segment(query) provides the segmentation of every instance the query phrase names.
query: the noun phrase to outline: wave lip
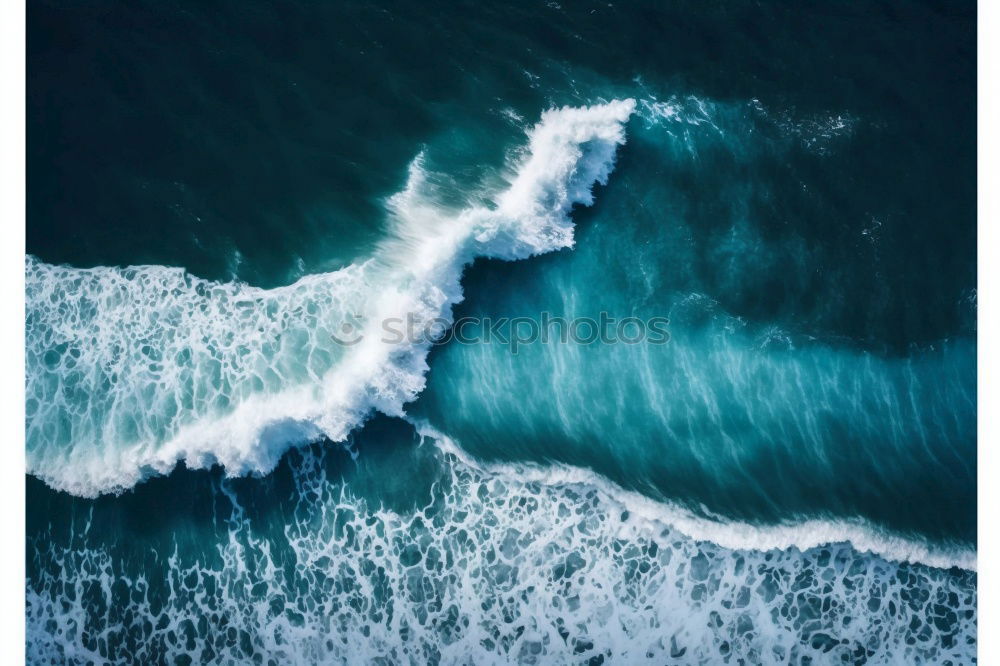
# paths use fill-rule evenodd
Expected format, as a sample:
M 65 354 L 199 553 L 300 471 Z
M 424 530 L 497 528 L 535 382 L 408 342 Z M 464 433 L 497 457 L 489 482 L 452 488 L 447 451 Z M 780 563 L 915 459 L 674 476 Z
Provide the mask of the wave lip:
M 218 283 L 197 279 L 180 269 L 158 266 L 83 269 L 48 265 L 30 256 L 26 258 L 26 426 L 28 471 L 55 488 L 85 497 L 125 490 L 151 475 L 167 473 L 181 460 L 194 469 L 221 463 L 229 475 L 269 473 L 287 447 L 324 437 L 342 441 L 375 410 L 394 417 L 424 389 L 429 343 L 394 345 L 383 342 L 376 327 L 388 318 L 451 319 L 451 308 L 462 299 L 460 279 L 465 265 L 480 256 L 515 260 L 573 245 L 572 206 L 593 204 L 592 184 L 607 182 L 636 101 L 627 99 L 586 107 L 548 110 L 530 131 L 527 157 L 513 169 L 508 188 L 496 197 L 494 208 L 476 206 L 451 214 L 422 197 L 424 173 L 420 158 L 412 163 L 407 188 L 389 202 L 394 232 L 370 260 L 327 274 L 308 276 L 287 287 L 265 290 L 238 283 Z M 360 313 L 367 329 L 360 344 L 344 348 L 332 340 L 348 317 Z

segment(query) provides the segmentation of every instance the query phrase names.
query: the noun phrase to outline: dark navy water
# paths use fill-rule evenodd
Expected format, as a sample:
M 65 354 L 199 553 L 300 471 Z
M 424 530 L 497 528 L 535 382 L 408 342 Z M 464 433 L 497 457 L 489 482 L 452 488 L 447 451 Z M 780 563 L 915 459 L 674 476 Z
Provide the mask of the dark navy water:
M 968 663 L 976 652 L 976 420 L 975 5 L 971 3 L 329 3 L 38 2 L 28 3 L 27 209 L 28 659 L 38 663 Z M 489 344 L 343 348 L 331 338 L 351 312 L 373 318 L 405 309 L 429 317 L 668 317 L 668 344 Z

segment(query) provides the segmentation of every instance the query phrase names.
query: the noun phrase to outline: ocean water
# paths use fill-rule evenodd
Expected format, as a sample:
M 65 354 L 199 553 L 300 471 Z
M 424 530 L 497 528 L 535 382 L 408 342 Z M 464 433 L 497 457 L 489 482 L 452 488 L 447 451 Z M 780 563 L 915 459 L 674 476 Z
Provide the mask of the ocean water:
M 975 6 L 971 3 L 371 3 L 38 2 L 28 4 L 28 204 L 26 260 L 27 656 L 30 663 L 200 664 L 373 663 L 967 664 L 976 662 L 976 427 Z M 467 318 L 539 320 L 545 314 L 571 321 L 606 316 L 666 321 L 667 340 L 626 342 L 385 339 L 386 320 L 448 327 Z

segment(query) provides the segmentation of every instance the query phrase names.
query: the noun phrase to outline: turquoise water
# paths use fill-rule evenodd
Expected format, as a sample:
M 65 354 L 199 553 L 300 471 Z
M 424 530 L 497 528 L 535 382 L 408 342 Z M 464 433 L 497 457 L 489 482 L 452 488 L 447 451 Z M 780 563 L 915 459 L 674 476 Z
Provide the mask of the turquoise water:
M 976 650 L 976 307 L 974 6 L 721 4 L 321 5 L 69 4 L 43 1 L 28 5 L 28 236 L 26 266 L 27 656 L 37 663 L 969 663 Z M 542 342 L 385 341 L 382 324 L 409 316 L 447 326 L 464 318 L 539 318 L 669 319 L 667 343 Z

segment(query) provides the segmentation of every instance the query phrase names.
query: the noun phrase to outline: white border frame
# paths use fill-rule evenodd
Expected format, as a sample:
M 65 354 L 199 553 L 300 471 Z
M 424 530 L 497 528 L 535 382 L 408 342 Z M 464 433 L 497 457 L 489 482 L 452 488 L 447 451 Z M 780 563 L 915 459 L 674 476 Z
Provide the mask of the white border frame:
M 25 241 L 25 105 L 25 71 L 26 43 L 25 4 L 16 0 L 3 5 L 0 24 L 0 79 L 7 90 L 0 117 L 0 183 L 3 214 L 3 238 L 0 244 L 0 295 L 3 305 L 3 325 L 0 329 L 0 346 L 5 352 L 0 357 L 0 421 L 3 432 L 0 438 L 0 508 L 3 534 L 7 535 L 6 547 L 0 550 L 0 645 L 4 646 L 4 663 L 24 664 L 25 654 L 25 541 L 24 364 L 24 263 Z
M 978 542 L 977 546 L 978 578 L 977 614 L 978 618 L 978 663 L 983 664 L 1000 663 L 1000 642 L 996 637 L 1000 583 L 996 568 L 989 563 L 999 557 L 997 531 L 994 527 L 1000 494 L 1000 471 L 995 448 L 1000 441 L 1000 425 L 994 418 L 1000 411 L 996 379 L 1000 376 L 1000 352 L 989 343 L 1000 335 L 1000 312 L 996 295 L 1000 286 L 999 260 L 1000 240 L 998 195 L 1000 191 L 997 158 L 1000 153 L 1000 131 L 996 128 L 1000 118 L 1000 87 L 997 76 L 1000 65 L 1000 51 L 997 41 L 1000 36 L 1000 4 L 990 0 L 978 2 L 977 29 L 978 121 L 977 209 L 978 227 L 977 349 L 978 359 Z

